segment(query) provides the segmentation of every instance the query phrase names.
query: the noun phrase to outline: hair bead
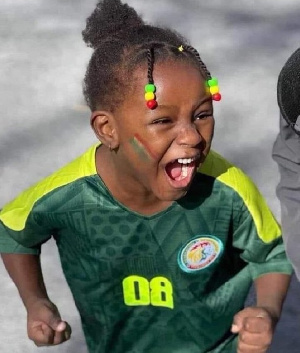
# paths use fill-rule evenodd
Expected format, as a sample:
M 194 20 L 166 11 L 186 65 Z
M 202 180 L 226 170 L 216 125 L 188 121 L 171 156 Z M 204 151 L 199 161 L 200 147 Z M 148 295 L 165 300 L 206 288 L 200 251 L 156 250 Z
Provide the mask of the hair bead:
M 148 84 L 145 85 L 145 98 L 147 107 L 152 110 L 156 108 L 158 104 L 157 103 L 155 94 L 156 88 L 153 82 L 153 48 L 147 50 L 147 54 L 148 70 L 147 74 L 148 78 Z
M 149 84 L 145 85 L 145 92 L 152 92 L 154 93 L 156 89 L 156 88 L 154 84 Z
M 155 98 L 155 94 L 152 92 L 146 92 L 145 95 L 145 100 L 147 101 L 156 99 Z
M 207 82 L 210 87 L 216 86 L 218 85 L 218 81 L 217 78 L 213 77 L 211 78 L 207 81 Z
M 212 95 L 212 99 L 216 101 L 220 101 L 222 97 L 220 93 L 216 93 Z
M 146 102 L 148 108 L 151 109 L 151 110 L 156 108 L 157 106 L 157 101 L 154 99 L 150 100 L 148 100 L 147 103 Z
M 209 88 L 210 92 L 212 95 L 216 93 L 219 93 L 219 89 L 218 86 L 213 86 Z

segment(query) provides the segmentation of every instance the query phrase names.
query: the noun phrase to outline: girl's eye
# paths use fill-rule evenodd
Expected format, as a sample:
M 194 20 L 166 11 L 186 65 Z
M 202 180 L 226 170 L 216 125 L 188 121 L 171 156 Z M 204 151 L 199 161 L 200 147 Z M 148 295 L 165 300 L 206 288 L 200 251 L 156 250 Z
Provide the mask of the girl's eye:
M 200 114 L 199 114 L 195 116 L 194 115 L 194 120 L 203 120 L 208 118 L 212 116 L 212 114 L 204 113 L 206 114 L 202 113 Z
M 166 124 L 171 122 L 171 119 L 167 118 L 163 118 L 155 120 L 151 123 L 154 124 Z

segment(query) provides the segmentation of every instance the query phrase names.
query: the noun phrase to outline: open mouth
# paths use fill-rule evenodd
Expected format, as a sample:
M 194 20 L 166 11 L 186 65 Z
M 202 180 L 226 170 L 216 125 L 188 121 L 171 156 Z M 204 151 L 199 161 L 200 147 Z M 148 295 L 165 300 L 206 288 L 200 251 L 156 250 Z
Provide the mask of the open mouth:
M 167 164 L 165 168 L 166 173 L 170 182 L 173 187 L 185 187 L 191 182 L 196 166 L 196 158 L 180 158 Z

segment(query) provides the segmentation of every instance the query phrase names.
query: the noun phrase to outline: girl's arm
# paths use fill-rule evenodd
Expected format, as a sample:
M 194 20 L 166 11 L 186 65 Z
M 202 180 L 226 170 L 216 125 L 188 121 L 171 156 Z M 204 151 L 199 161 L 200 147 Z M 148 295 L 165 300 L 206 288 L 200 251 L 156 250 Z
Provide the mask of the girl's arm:
M 276 273 L 268 273 L 259 277 L 255 281 L 255 285 L 257 297 L 257 307 L 263 308 L 267 310 L 271 315 L 275 322 L 277 322 L 281 314 L 282 306 L 288 290 L 290 282 L 291 276 L 286 274 Z
M 232 327 L 232 332 L 239 335 L 238 344 L 238 353 L 244 353 L 253 352 L 266 353 L 271 343 L 275 327 L 280 317 L 283 304 L 290 282 L 290 275 L 279 273 L 267 273 L 255 279 L 255 283 L 257 298 L 257 307 L 248 307 L 241 311 L 235 315 Z
M 19 292 L 21 298 L 27 310 L 31 303 L 39 299 L 44 299 L 49 300 L 45 286 L 42 273 L 39 255 L 19 254 L 5 254 L 1 254 L 5 266 L 7 271 L 15 284 Z
M 38 255 L 19 254 L 1 254 L 5 266 L 10 276 L 16 285 L 27 311 L 27 325 L 28 337 L 38 346 L 57 345 L 69 339 L 71 334 L 71 329 L 67 322 L 62 321 L 58 310 L 54 304 L 49 299 L 45 286 L 41 269 L 40 258 Z

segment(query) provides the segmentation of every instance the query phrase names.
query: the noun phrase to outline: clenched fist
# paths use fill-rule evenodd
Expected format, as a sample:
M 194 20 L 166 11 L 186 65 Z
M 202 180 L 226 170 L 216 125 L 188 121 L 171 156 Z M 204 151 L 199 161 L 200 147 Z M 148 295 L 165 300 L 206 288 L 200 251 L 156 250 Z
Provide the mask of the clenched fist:
M 237 353 L 266 353 L 271 343 L 275 326 L 275 320 L 267 310 L 263 308 L 255 307 L 246 308 L 235 315 L 232 326 L 231 331 L 239 335 Z
M 44 299 L 40 299 L 33 302 L 27 310 L 28 314 L 27 319 L 27 327 L 28 337 L 38 346 L 42 346 L 57 345 L 66 341 L 70 339 L 71 333 L 71 328 L 67 322 L 61 320 L 61 318 L 57 308 L 51 301 Z

